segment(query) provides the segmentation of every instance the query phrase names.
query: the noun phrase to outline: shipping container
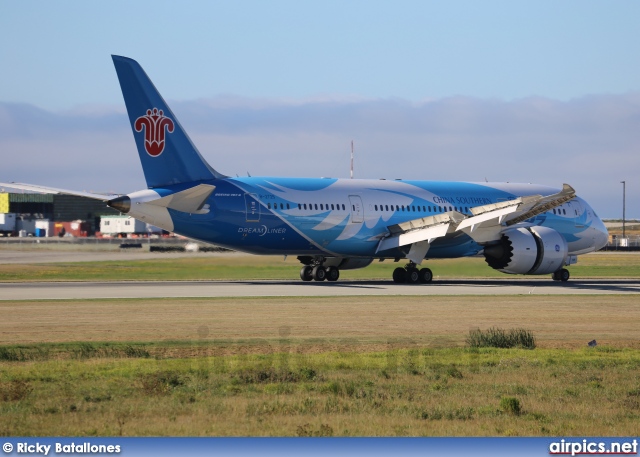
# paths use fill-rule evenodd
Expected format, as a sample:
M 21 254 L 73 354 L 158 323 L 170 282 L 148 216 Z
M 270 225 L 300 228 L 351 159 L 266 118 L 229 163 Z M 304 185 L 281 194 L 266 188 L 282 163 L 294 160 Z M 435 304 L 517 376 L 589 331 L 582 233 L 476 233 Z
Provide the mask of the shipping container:
M 62 237 L 66 236 L 79 237 L 87 237 L 91 229 L 91 224 L 85 221 L 77 220 L 78 221 L 66 222 L 54 222 L 54 236 Z
M 4 234 L 8 234 L 13 233 L 16 229 L 16 215 L 11 213 L 7 213 L 5 214 L 0 214 L 0 231 Z

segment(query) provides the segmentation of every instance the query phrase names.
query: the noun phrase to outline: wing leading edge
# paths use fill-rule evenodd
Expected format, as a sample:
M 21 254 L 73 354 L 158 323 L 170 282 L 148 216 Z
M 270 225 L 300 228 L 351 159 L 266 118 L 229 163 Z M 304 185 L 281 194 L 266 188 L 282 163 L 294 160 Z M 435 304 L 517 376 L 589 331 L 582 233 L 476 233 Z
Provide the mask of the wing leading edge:
M 0 186 L 5 187 L 48 194 L 57 194 L 78 196 L 106 202 L 119 196 L 114 194 L 101 194 L 55 188 L 29 184 L 12 182 L 12 183 L 0 183 Z
M 193 187 L 159 198 L 153 192 L 154 198 L 147 199 L 144 203 L 160 207 L 193 214 L 205 214 L 209 212 L 206 202 L 215 189 L 215 186 L 206 184 L 200 184 Z M 103 201 L 108 205 L 124 213 L 128 213 L 131 206 L 131 200 L 129 196 L 125 196 L 113 194 L 108 195 L 54 188 L 42 186 L 20 183 L 0 183 L 0 186 L 55 195 L 67 195 L 78 196 Z

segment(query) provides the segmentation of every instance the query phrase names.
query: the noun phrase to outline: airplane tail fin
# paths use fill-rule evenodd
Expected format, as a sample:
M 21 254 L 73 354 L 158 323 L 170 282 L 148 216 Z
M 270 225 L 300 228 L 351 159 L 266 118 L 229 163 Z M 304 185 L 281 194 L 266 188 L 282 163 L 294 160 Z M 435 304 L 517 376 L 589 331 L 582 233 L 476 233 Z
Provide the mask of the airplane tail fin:
M 123 95 L 148 188 L 160 187 L 164 185 L 192 182 L 225 177 L 212 168 L 199 153 L 166 103 L 140 65 L 133 59 L 112 55 Z

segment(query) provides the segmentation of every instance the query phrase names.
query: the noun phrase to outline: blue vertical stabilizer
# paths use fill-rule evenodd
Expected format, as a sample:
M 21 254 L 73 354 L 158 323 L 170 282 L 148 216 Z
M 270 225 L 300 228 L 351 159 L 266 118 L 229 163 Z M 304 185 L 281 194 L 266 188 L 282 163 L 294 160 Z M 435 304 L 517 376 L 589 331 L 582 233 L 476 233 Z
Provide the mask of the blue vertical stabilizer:
M 226 177 L 216 171 L 205 161 L 191 141 L 164 100 L 139 64 L 131 58 L 112 56 L 122 91 L 147 184 L 151 188 L 180 183 L 193 182 Z

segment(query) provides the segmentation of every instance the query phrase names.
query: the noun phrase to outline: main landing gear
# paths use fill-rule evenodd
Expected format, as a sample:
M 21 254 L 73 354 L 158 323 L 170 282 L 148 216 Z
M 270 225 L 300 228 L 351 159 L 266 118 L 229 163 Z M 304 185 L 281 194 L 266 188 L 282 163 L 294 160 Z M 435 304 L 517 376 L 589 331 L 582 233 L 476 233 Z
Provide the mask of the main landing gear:
M 396 268 L 393 273 L 393 281 L 396 283 L 403 283 L 416 284 L 420 283 L 424 284 L 432 282 L 433 276 L 432 271 L 428 268 L 418 269 L 415 263 L 411 262 L 403 268 L 401 267 Z
M 304 281 L 310 281 L 314 280 L 320 282 L 325 280 L 330 281 L 337 281 L 339 278 L 339 269 L 333 266 L 325 267 L 322 265 L 306 265 L 301 268 L 300 273 L 300 278 Z
M 567 282 L 570 278 L 570 274 L 568 270 L 564 268 L 562 268 L 552 274 L 552 278 L 554 281 L 558 281 Z

